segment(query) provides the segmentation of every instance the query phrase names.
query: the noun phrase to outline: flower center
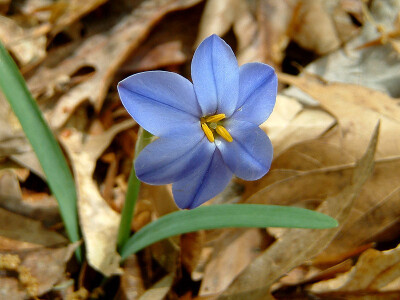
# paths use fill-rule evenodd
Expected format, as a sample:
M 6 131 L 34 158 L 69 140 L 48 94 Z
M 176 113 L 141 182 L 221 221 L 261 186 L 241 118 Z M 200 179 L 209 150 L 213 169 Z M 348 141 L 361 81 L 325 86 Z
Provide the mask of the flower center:
M 202 117 L 200 120 L 202 129 L 204 132 L 207 138 L 210 142 L 214 142 L 214 135 L 215 133 L 219 135 L 227 141 L 232 143 L 233 139 L 229 132 L 220 124 L 220 121 L 224 119 L 225 118 L 225 114 L 217 114 L 215 115 L 208 116 L 206 117 Z

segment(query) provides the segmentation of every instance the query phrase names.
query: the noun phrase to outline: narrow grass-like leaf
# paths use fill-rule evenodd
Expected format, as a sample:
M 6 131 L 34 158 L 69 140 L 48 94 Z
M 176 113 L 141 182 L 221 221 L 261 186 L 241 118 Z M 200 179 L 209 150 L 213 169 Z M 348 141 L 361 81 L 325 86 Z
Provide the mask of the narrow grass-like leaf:
M 61 215 L 69 238 L 73 243 L 80 239 L 77 211 L 77 199 L 74 181 L 71 173 L 60 147 L 46 123 L 35 101 L 32 97 L 18 68 L 0 41 L 0 86 L 12 109 L 19 120 L 23 129 L 37 156 L 40 162 L 47 179 L 50 188 L 57 200 L 59 205 Z
M 209 229 L 241 227 L 282 227 L 323 229 L 335 227 L 339 224 L 334 219 L 326 215 L 313 211 L 301 208 L 270 205 L 248 204 L 225 204 L 221 205 L 204 206 L 191 210 L 179 211 L 166 215 L 144 227 L 131 237 L 124 246 L 121 251 L 122 259 L 126 259 L 130 255 L 160 240 L 176 235 L 200 230 Z
M 121 219 L 118 233 L 117 244 L 119 251 L 129 238 L 131 230 L 131 224 L 138 195 L 140 187 L 140 182 L 135 173 L 134 164 L 132 166 L 129 177 L 127 191 L 124 206 L 121 215 Z M 135 150 L 135 158 L 138 156 L 142 149 L 150 143 L 152 139 L 153 135 L 146 131 L 142 128 L 140 128 L 138 134 L 138 139 L 136 143 Z

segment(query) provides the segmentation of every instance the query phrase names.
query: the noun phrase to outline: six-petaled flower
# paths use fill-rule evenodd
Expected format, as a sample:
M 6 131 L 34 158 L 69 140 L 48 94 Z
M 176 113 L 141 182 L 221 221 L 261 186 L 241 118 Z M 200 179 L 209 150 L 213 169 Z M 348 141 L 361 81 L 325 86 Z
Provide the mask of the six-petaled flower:
M 175 201 L 180 208 L 195 208 L 223 191 L 231 179 L 233 174 L 245 180 L 257 180 L 267 173 L 271 165 L 273 150 L 269 138 L 259 127 L 270 115 L 275 104 L 277 89 L 277 77 L 272 67 L 261 63 L 249 63 L 239 67 L 234 54 L 229 46 L 215 34 L 203 41 L 196 50 L 192 61 L 191 72 L 193 84 L 188 80 L 178 74 L 162 71 L 153 71 L 138 73 L 127 78 L 119 83 L 118 90 L 123 104 L 132 117 L 146 130 L 159 138 L 143 149 L 135 161 L 136 176 L 143 182 L 158 185 L 173 183 L 172 188 Z

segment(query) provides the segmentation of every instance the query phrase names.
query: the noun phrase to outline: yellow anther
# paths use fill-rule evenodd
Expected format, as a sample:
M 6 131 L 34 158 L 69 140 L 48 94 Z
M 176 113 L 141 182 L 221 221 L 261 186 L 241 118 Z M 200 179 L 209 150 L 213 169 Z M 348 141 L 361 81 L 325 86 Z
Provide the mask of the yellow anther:
M 223 138 L 227 141 L 230 142 L 234 141 L 233 140 L 232 136 L 230 134 L 223 126 L 219 125 L 215 129 L 217 133 Z
M 215 123 L 219 121 L 220 121 L 226 117 L 225 114 L 218 114 L 214 115 L 211 116 L 207 117 L 206 117 L 205 121 L 208 122 L 215 122 Z
M 214 142 L 214 136 L 211 130 L 206 123 L 202 123 L 201 125 L 202 129 L 204 132 L 207 138 L 210 142 Z

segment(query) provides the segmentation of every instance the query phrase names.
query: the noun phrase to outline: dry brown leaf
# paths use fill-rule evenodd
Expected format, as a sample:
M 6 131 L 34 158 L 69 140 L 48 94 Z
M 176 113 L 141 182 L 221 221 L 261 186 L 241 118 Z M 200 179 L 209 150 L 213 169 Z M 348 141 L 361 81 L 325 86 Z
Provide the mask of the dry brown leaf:
M 8 10 L 11 0 L 0 0 L 0 14 L 6 14 Z
M 88 263 L 94 268 L 106 276 L 122 273 L 119 267 L 120 256 L 116 253 L 116 242 L 120 216 L 110 208 L 100 193 L 98 188 L 92 177 L 97 160 L 104 151 L 109 145 L 116 134 L 131 127 L 136 123 L 132 120 L 128 120 L 112 127 L 101 135 L 91 136 L 87 137 L 85 142 L 83 142 L 83 134 L 74 130 L 69 131 L 69 133 L 61 136 L 61 140 L 69 155 L 72 161 L 78 193 L 78 212 L 82 231 L 86 247 Z
M 12 111 L 10 106 L 4 97 L 2 93 L 0 93 L 0 159 L 8 157 L 16 163 L 29 169 L 44 180 L 45 180 L 45 176 L 40 164 L 27 139 L 22 131 L 20 123 Z
M 133 50 L 139 46 L 151 29 L 165 14 L 174 10 L 186 8 L 198 3 L 202 0 L 145 0 L 129 14 L 121 18 L 117 25 L 105 32 L 94 35 L 88 38 L 73 52 L 71 56 L 58 63 L 56 67 L 42 66 L 28 82 L 31 91 L 36 95 L 46 93 L 53 95 L 53 91 L 47 89 L 52 89 L 61 82 L 68 84 L 72 75 L 81 69 L 94 69 L 93 75 L 88 77 L 82 82 L 70 89 L 59 98 L 53 110 L 47 112 L 47 117 L 52 128 L 60 128 L 67 120 L 78 106 L 88 99 L 98 112 L 100 111 L 110 84 L 116 71 Z
M 166 68 L 171 71 L 177 71 L 176 67 L 189 60 L 193 54 L 192 48 L 197 31 L 199 21 L 202 11 L 202 5 L 197 5 L 195 7 L 181 11 L 174 12 L 169 14 L 153 29 L 152 33 L 130 56 L 124 63 L 119 70 L 122 74 L 131 74 L 135 72 Z
M 327 246 L 333 238 L 340 230 L 341 225 L 337 228 L 322 230 L 290 229 L 277 241 L 250 264 L 232 283 L 218 299 L 243 299 L 245 298 L 258 299 L 267 295 L 272 284 L 283 274 L 313 257 Z M 361 188 L 373 170 L 374 157 L 378 136 L 379 125 L 375 130 L 369 146 L 353 172 L 352 180 L 337 195 L 327 198 L 325 202 L 319 207 L 318 211 L 329 215 L 337 220 L 341 224 L 345 221 L 351 208 L 353 201 L 359 192 Z
M 318 54 L 323 55 L 336 49 L 339 47 L 341 42 L 337 34 L 334 22 L 333 22 L 332 18 L 324 7 L 324 3 L 320 0 L 310 0 L 308 1 L 299 1 L 299 5 L 296 9 L 295 14 L 290 34 L 294 41 L 304 48 L 313 51 Z
M 362 253 L 355 266 L 349 271 L 333 279 L 319 282 L 314 284 L 310 287 L 310 292 L 318 294 L 323 294 L 339 292 L 362 292 L 385 291 L 395 291 L 399 292 L 399 287 L 398 282 L 400 275 L 400 245 L 397 248 L 382 252 L 374 249 L 369 249 Z M 395 281 L 397 281 L 395 285 L 390 285 Z
M 66 6 L 62 14 L 55 21 L 51 29 L 51 34 L 54 35 L 73 23 L 85 15 L 98 7 L 109 0 L 89 0 L 84 1 L 76 0 L 72 0 L 68 1 L 58 1 L 63 2 Z
M 11 51 L 20 65 L 24 66 L 30 64 L 41 61 L 46 55 L 46 47 L 47 39 L 44 35 L 35 33 L 41 30 L 35 27 L 26 28 L 18 24 L 18 22 L 12 19 L 0 15 L 0 39 L 5 45 L 5 47 Z
M 135 300 L 139 298 L 143 294 L 145 290 L 141 269 L 140 268 L 138 259 L 136 255 L 130 255 L 124 262 L 123 268 L 124 272 L 121 277 L 121 280 L 118 299 L 131 300 Z
M 0 277 L 0 295 L 5 296 L 1 299 L 25 299 L 29 298 L 28 295 L 35 296 L 39 296 L 51 290 L 53 286 L 63 279 L 67 263 L 70 259 L 76 249 L 79 245 L 79 243 L 71 244 L 64 248 L 51 249 L 49 248 L 41 248 L 37 250 L 27 252 L 25 251 L 17 255 L 21 258 L 21 263 L 15 268 L 15 272 L 19 273 L 19 277 Z M 21 293 L 21 283 L 26 288 L 31 288 Z
M 255 182 L 244 183 L 246 189 L 244 197 L 248 202 L 272 204 L 279 204 L 294 205 L 312 208 L 319 203 L 326 197 L 338 193 L 343 187 L 351 175 L 354 157 L 348 154 L 344 149 L 328 143 L 327 143 L 324 136 L 318 140 L 308 141 L 293 146 L 274 159 L 271 171 L 263 178 Z M 398 225 L 400 193 L 400 175 L 398 171 L 400 167 L 400 160 L 398 156 L 389 158 L 377 160 L 372 174 L 353 203 L 353 207 L 341 231 L 325 251 L 312 261 L 316 264 L 330 264 L 339 262 L 348 255 L 355 255 L 354 251 L 358 248 L 375 241 L 386 241 L 397 237 Z
M 23 242 L 27 242 L 35 245 L 48 246 L 54 246 L 60 244 L 65 244 L 67 241 L 67 239 L 61 235 L 53 231 L 48 230 L 44 228 L 41 222 L 30 219 L 16 214 L 0 208 L 0 236 L 19 241 Z
M 170 289 L 171 289 L 174 277 L 174 274 L 168 274 L 160 280 L 144 293 L 139 299 L 140 300 L 160 300 L 165 299 L 165 297 Z
M 225 0 L 215 1 L 209 0 L 206 4 L 204 9 L 199 27 L 199 31 L 197 36 L 196 45 L 198 45 L 207 37 L 213 34 L 218 34 L 216 35 L 222 36 L 229 31 L 234 21 L 237 20 L 237 16 L 239 8 L 243 1 L 239 0 Z
M 196 268 L 201 260 L 206 235 L 204 231 L 193 232 L 184 234 L 180 236 L 181 257 L 182 265 L 191 275 L 193 279 L 193 274 L 196 270 Z M 195 276 L 198 274 L 194 274 Z
M 30 194 L 22 192 L 19 183 L 18 176 L 14 170 L 5 170 L 0 172 L 0 206 L 12 212 L 20 214 L 43 222 L 47 225 L 53 225 L 58 222 L 60 222 L 60 218 L 58 205 L 55 199 L 51 196 L 45 193 L 40 193 Z
M 264 236 L 259 229 L 251 229 L 246 231 L 233 241 L 224 239 L 220 242 L 226 242 L 225 246 L 208 263 L 205 270 L 199 293 L 199 296 L 206 296 L 220 293 L 226 289 L 236 276 L 246 268 L 259 254 L 263 248 L 264 240 Z
M 287 34 L 292 15 L 293 8 L 292 1 L 277 1 L 269 0 L 263 1 L 233 0 L 213 1 L 209 0 L 207 3 L 201 22 L 196 44 L 198 44 L 205 38 L 213 33 L 223 36 L 232 27 L 238 41 L 238 60 L 240 65 L 252 61 L 258 61 L 270 63 L 274 66 L 279 66 L 283 58 L 283 51 L 286 47 L 289 41 Z
M 398 236 L 398 224 L 400 212 L 399 208 L 400 198 L 400 175 L 398 171 L 400 167 L 400 157 L 394 157 L 394 158 L 376 161 L 374 172 L 368 180 L 355 201 L 347 220 L 342 229 L 328 248 L 315 259 L 313 263 L 322 264 L 336 262 L 342 258 L 347 252 L 351 252 L 356 248 L 368 243 L 372 242 L 389 240 Z
M 325 112 L 320 110 L 303 108 L 295 99 L 278 94 L 274 110 L 268 120 L 259 126 L 268 134 L 274 147 L 274 155 L 275 157 L 294 144 L 317 138 L 324 133 L 335 124 L 334 118 Z
M 322 83 L 314 77 L 309 76 L 297 77 L 285 74 L 279 74 L 279 79 L 287 83 L 292 84 L 301 89 L 319 102 L 328 111 L 337 118 L 340 127 L 341 143 L 339 146 L 344 148 L 350 154 L 358 158 L 362 156 L 362 151 L 368 144 L 369 136 L 378 120 L 381 120 L 381 129 L 379 142 L 377 150 L 377 158 L 381 158 L 399 155 L 400 150 L 400 107 L 397 100 L 392 98 L 385 94 L 357 85 L 338 83 Z
M 321 139 L 317 139 L 315 140 L 309 140 L 295 145 L 289 148 L 276 157 L 273 161 L 271 169 L 280 169 L 302 171 L 311 171 L 311 170 L 350 164 L 354 161 L 354 157 L 350 155 L 343 149 L 335 145 L 327 143 Z
M 313 208 L 325 199 L 339 193 L 347 185 L 351 178 L 354 169 L 354 165 L 346 165 L 323 168 L 304 172 L 299 172 L 295 174 L 288 172 L 286 178 L 275 180 L 270 180 L 268 175 L 262 179 L 258 187 L 259 191 L 249 197 L 246 201 L 248 203 L 253 203 L 279 205 L 293 205 Z M 260 189 L 263 185 L 264 187 Z

